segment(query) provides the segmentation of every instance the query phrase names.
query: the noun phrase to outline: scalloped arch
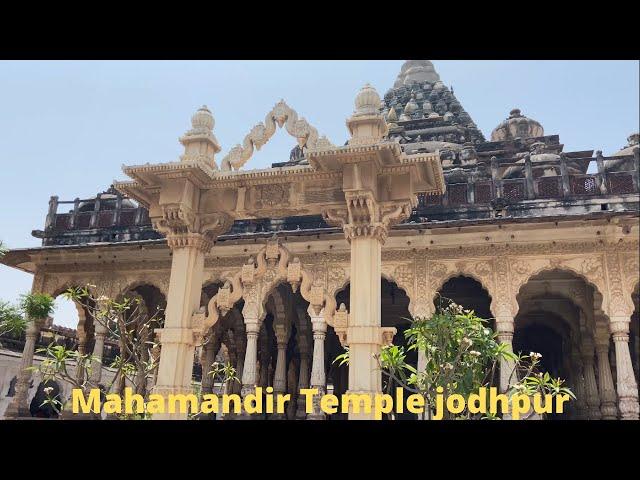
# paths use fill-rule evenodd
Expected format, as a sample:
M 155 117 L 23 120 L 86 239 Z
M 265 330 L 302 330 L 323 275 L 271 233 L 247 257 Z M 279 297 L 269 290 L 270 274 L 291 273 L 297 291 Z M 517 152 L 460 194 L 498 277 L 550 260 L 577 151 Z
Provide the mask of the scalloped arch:
M 316 148 L 319 142 L 317 130 L 303 118 L 298 118 L 298 113 L 287 105 L 284 100 L 280 100 L 266 116 L 264 121 L 255 125 L 245 137 L 242 144 L 235 145 L 221 161 L 221 171 L 239 170 L 252 157 L 254 150 L 258 150 L 268 142 L 274 134 L 277 127 L 284 127 L 291 136 L 297 139 L 299 147 L 305 146 L 309 148 Z M 324 137 L 320 143 L 331 145 Z

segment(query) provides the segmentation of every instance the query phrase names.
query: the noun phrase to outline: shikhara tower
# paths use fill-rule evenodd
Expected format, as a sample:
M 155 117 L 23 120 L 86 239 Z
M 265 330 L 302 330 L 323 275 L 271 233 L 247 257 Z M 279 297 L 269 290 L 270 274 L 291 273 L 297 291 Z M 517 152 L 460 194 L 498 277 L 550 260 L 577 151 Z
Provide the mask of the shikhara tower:
M 139 295 L 148 306 L 164 310 L 164 325 L 154 332 L 161 342 L 160 369 L 147 385 L 158 393 L 189 392 L 195 380 L 206 393 L 217 388 L 203 371 L 217 357 L 233 363 L 241 380 L 227 389 L 244 394 L 257 385 L 292 393 L 309 386 L 339 394 L 347 391 L 371 394 L 381 390 L 381 379 L 373 357 L 385 343 L 403 344 L 407 317 L 431 315 L 439 293 L 491 319 L 500 339 L 517 351 L 541 351 L 545 370 L 567 379 L 579 399 L 571 407 L 571 418 L 638 419 L 638 373 L 640 345 L 638 319 L 639 205 L 637 132 L 617 153 L 594 151 L 565 152 L 558 135 L 546 135 L 542 124 L 515 107 L 486 138 L 428 60 L 405 62 L 393 86 L 382 97 L 368 84 L 356 96 L 353 114 L 347 119 L 349 142 L 336 147 L 282 100 L 235 147 L 219 144 L 213 131 L 215 108 L 202 107 L 193 115 L 191 128 L 180 138 L 185 154 L 166 163 L 124 167 L 128 179 L 93 198 L 63 202 L 52 196 L 44 230 L 33 233 L 44 241 L 42 247 L 12 250 L 2 262 L 34 274 L 33 290 L 57 295 L 70 285 L 95 284 L 95 293 L 110 296 Z M 32 320 L 25 339 L 2 351 L 5 416 L 25 416 L 41 382 L 22 368 L 39 361 L 33 349 L 55 337 L 75 342 L 78 349 L 105 359 L 95 381 L 113 374 L 105 357 L 117 354 L 117 348 L 82 310 L 77 331 L 64 332 L 40 319 Z M 295 139 L 293 150 L 271 169 L 247 170 L 253 153 L 281 128 Z M 298 398 L 287 413 L 286 418 L 325 418 L 319 410 L 308 416 Z M 352 357 L 348 368 L 331 362 L 348 345 Z M 501 389 L 512 381 L 507 364 L 501 366 Z

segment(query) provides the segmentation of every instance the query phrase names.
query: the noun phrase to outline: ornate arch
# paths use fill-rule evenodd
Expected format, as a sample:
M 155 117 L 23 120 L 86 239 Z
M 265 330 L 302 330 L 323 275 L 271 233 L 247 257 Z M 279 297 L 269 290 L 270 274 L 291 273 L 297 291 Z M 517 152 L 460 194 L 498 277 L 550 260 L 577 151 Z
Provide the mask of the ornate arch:
M 82 283 L 69 278 L 61 277 L 56 278 L 53 276 L 54 281 L 46 281 L 50 279 L 46 278 L 44 286 L 43 292 L 48 294 L 55 299 L 69 289 L 74 288 L 86 287 L 92 296 L 95 295 L 94 289 L 97 288 L 92 284 L 81 285 Z M 85 308 L 81 306 L 78 302 L 72 300 L 78 314 L 78 324 L 76 329 L 78 336 L 85 335 L 85 326 L 89 317 L 88 313 Z
M 570 292 L 567 292 L 560 289 L 552 289 L 551 292 L 556 296 L 572 304 L 589 319 L 589 321 L 595 325 L 594 310 L 602 310 L 602 304 L 597 308 L 593 302 L 597 301 L 595 297 L 600 297 L 600 303 L 602 299 L 601 295 L 594 295 L 593 301 L 589 302 L 585 295 L 581 300 L 574 290 L 574 295 L 572 297 Z M 533 294 L 525 296 L 523 294 L 523 288 L 530 282 L 526 282 L 521 288 L 516 298 L 520 306 L 521 301 L 530 301 L 535 302 L 544 294 L 540 292 L 533 292 Z M 592 286 L 581 278 L 577 277 L 577 279 L 583 281 L 585 286 Z M 531 280 L 538 275 L 534 275 L 529 279 Z M 519 306 L 518 313 L 523 309 Z
M 209 314 L 204 318 L 202 326 L 206 330 L 217 322 L 221 313 L 225 314 L 241 297 L 245 303 L 242 312 L 244 319 L 261 322 L 266 314 L 266 303 L 269 297 L 280 283 L 290 283 L 294 292 L 300 291 L 301 296 L 312 305 L 319 312 L 324 305 L 325 297 L 325 287 L 323 282 L 316 281 L 311 273 L 305 268 L 297 257 L 291 259 L 291 254 L 285 247 L 280 245 L 278 238 L 272 238 L 254 257 L 250 257 L 240 270 L 230 277 L 224 273 L 219 276 L 226 279 L 225 283 L 214 297 L 209 301 L 208 308 Z
M 264 122 L 257 123 L 245 137 L 242 145 L 235 145 L 224 158 L 221 163 L 221 171 L 239 170 L 253 156 L 254 150 L 258 150 L 269 141 L 276 131 L 276 126 L 281 128 L 284 126 L 287 132 L 296 139 L 300 148 L 316 148 L 320 145 L 325 146 L 331 146 L 330 142 L 323 137 L 319 142 L 317 130 L 303 118 L 298 118 L 297 112 L 290 107 L 281 99 L 266 116 Z
M 532 278 L 545 272 L 562 271 L 570 273 L 583 280 L 586 284 L 591 286 L 595 291 L 602 296 L 603 309 L 606 309 L 607 302 L 604 268 L 601 256 L 591 256 L 561 257 L 555 257 L 527 259 L 515 259 L 510 261 L 510 276 L 511 288 L 515 298 L 519 295 L 522 289 Z M 516 312 L 519 307 L 516 300 Z
M 144 277 L 134 279 L 125 279 L 125 282 L 122 287 L 119 288 L 119 292 L 117 293 L 116 298 L 130 292 L 139 287 L 146 286 L 150 286 L 156 288 L 166 299 L 167 295 L 163 290 L 161 286 L 157 284 L 152 280 Z
M 477 260 L 459 260 L 428 262 L 429 288 L 429 298 L 430 306 L 435 309 L 433 302 L 436 294 L 451 279 L 461 276 L 470 278 L 478 282 L 491 298 L 491 309 L 494 314 L 494 303 L 497 297 L 495 290 L 495 283 L 494 276 L 495 266 L 493 260 L 487 259 Z

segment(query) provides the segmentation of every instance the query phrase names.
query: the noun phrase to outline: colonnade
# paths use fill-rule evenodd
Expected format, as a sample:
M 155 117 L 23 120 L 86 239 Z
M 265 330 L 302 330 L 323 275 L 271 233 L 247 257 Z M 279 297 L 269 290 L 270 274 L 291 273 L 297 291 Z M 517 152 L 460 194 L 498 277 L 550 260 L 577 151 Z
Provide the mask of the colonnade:
M 328 325 L 326 312 L 309 305 L 306 311 L 300 311 L 300 304 L 287 312 L 297 319 L 302 317 L 309 329 L 306 333 L 298 329 L 296 339 L 300 358 L 293 375 L 287 367 L 287 347 L 291 333 L 291 324 L 276 318 L 273 325 L 276 349 L 275 368 L 270 370 L 271 360 L 264 320 L 265 310 L 260 319 L 252 313 L 250 301 L 241 310 L 236 309 L 225 317 L 232 316 L 239 330 L 233 345 L 234 363 L 240 382 L 230 385 L 227 392 L 245 395 L 258 386 L 272 385 L 276 393 L 290 393 L 292 383 L 297 388 L 317 388 L 321 394 L 327 391 L 325 344 Z M 629 329 L 631 317 L 619 315 L 608 317 L 603 311 L 593 308 L 594 330 L 572 339 L 571 353 L 567 355 L 568 382 L 578 398 L 575 404 L 576 418 L 597 419 L 638 419 L 638 389 L 631 355 Z M 365 287 L 354 298 L 359 272 L 352 271 L 350 280 L 352 301 L 347 319 L 348 327 L 340 333 L 349 343 L 352 366 L 349 372 L 349 392 L 373 394 L 381 390 L 379 373 L 373 357 L 385 342 L 383 333 L 390 329 L 381 326 L 380 307 L 380 281 L 370 281 L 376 272 L 368 272 L 364 275 Z M 161 366 L 154 392 L 191 392 L 191 365 L 198 339 L 191 325 L 192 318 L 181 309 L 171 308 L 171 287 L 165 328 L 159 331 L 162 344 Z M 28 325 L 20 375 L 17 380 L 14 397 L 6 412 L 7 417 L 28 416 L 28 393 L 36 341 L 43 322 L 31 320 Z M 99 367 L 107 331 L 97 321 L 93 329 L 95 365 L 92 372 L 92 382 L 99 383 L 102 371 Z M 497 338 L 511 347 L 517 323 L 513 316 L 496 315 Z M 214 336 L 203 346 L 202 365 L 211 365 L 223 342 L 222 335 Z M 190 297 L 198 306 L 202 287 L 202 272 L 197 278 L 178 268 L 178 277 L 194 278 Z M 505 361 L 500 368 L 500 386 L 504 391 L 515 379 L 513 365 Z M 324 419 L 317 402 L 311 415 L 304 413 L 304 404 L 298 399 L 294 408 L 295 418 Z M 212 379 L 203 368 L 202 393 L 212 392 Z M 197 268 L 199 255 L 184 255 Z M 353 322 L 356 318 L 375 319 L 362 325 Z M 177 319 L 190 327 L 180 327 L 181 323 L 169 320 L 178 312 Z M 365 257 L 371 258 L 371 245 L 367 245 Z M 359 362 L 366 367 L 353 368 Z M 358 254 L 359 243 L 355 242 L 355 249 Z M 178 295 L 183 295 L 183 289 L 179 288 Z

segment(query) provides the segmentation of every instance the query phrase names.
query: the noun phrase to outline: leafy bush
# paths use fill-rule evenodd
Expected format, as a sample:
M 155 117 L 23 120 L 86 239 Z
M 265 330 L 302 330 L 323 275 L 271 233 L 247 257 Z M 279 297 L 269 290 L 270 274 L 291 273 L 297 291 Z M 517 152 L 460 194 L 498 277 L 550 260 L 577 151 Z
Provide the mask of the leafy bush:
M 26 329 L 26 320 L 21 314 L 19 308 L 6 302 L 0 302 L 0 335 L 10 335 L 16 337 L 23 333 Z
M 516 355 L 504 344 L 497 341 L 497 336 L 488 325 L 488 321 L 477 317 L 474 312 L 447 300 L 431 317 L 411 319 L 411 325 L 405 332 L 408 346 L 406 351 L 404 347 L 394 345 L 383 347 L 377 359 L 385 379 L 385 390 L 390 392 L 392 385 L 401 386 L 413 393 L 421 394 L 425 399 L 427 416 L 432 411 L 439 392 L 446 397 L 455 394 L 468 398 L 473 393 L 477 394 L 480 388 L 499 387 L 498 368 L 501 362 L 512 365 L 518 378 L 507 392 L 509 397 L 517 393 L 531 396 L 537 393 L 552 396 L 566 394 L 575 399 L 573 392 L 564 386 L 564 380 L 551 378 L 549 374 L 538 371 L 541 355 L 532 352 L 528 355 Z M 425 356 L 425 368 L 420 372 L 406 362 L 406 352 L 412 350 L 420 351 Z M 472 414 L 466 410 L 456 415 L 445 412 L 445 418 L 458 419 L 496 418 L 488 414 Z
M 21 296 L 20 304 L 20 308 L 29 319 L 44 319 L 51 315 L 55 309 L 55 299 L 48 294 L 38 293 L 29 293 Z

